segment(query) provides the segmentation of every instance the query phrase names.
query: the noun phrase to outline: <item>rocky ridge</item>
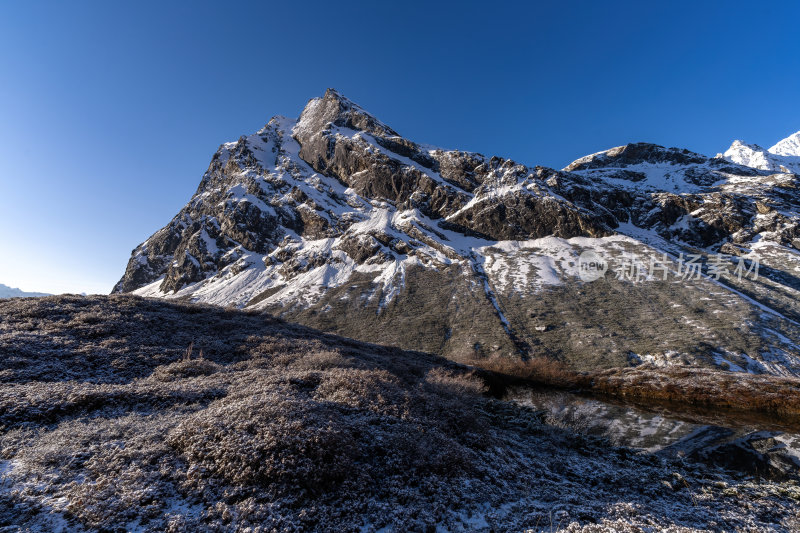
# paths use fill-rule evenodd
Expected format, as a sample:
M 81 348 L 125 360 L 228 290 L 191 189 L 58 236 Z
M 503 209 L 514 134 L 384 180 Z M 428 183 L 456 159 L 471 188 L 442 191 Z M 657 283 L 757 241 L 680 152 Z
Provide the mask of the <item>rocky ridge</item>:
M 192 199 L 170 223 L 136 248 L 115 291 L 268 310 L 285 318 L 357 338 L 466 359 L 504 355 L 548 355 L 578 367 L 605 367 L 648 362 L 655 364 L 693 364 L 746 371 L 796 374 L 800 369 L 800 279 L 797 175 L 738 164 L 725 158 L 710 158 L 687 150 L 642 143 L 628 144 L 579 159 L 562 170 L 526 166 L 508 159 L 432 147 L 410 141 L 332 89 L 310 101 L 297 120 L 276 116 L 261 131 L 220 146 Z M 689 254 L 720 257 L 727 271 L 719 277 L 686 277 L 682 265 Z M 593 251 L 609 263 L 605 277 L 591 284 L 581 281 L 578 257 L 584 251 Z M 656 256 L 664 260 L 670 280 L 658 279 L 650 273 L 630 278 L 619 265 L 628 262 L 644 268 Z M 734 275 L 737 265 L 752 267 L 758 261 L 758 278 Z

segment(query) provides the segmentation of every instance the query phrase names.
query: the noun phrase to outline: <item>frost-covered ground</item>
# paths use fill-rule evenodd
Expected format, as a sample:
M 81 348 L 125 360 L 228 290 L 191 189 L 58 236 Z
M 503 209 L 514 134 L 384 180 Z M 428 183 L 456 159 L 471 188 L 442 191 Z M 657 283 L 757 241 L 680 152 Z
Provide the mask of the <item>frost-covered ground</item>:
M 800 493 L 796 479 L 763 480 L 680 459 L 639 452 L 548 424 L 537 411 L 485 395 L 485 383 L 476 373 L 434 356 L 356 342 L 282 322 L 266 315 L 128 296 L 68 297 L 0 301 L 0 528 L 38 531 L 89 530 L 416 531 L 684 531 L 696 530 L 797 531 Z

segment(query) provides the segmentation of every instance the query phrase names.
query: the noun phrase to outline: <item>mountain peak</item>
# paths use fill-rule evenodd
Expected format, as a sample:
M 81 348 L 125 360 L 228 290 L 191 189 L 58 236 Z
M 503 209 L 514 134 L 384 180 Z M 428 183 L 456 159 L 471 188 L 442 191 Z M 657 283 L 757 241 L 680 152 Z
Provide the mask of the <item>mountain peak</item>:
M 578 258 L 587 250 L 602 255 L 608 266 L 637 249 L 643 265 L 655 254 L 756 253 L 761 248 L 791 259 L 800 247 L 797 200 L 787 187 L 795 178 L 732 165 L 687 150 L 644 143 L 626 144 L 579 160 L 565 171 L 529 167 L 501 157 L 432 149 L 404 138 L 333 88 L 308 102 L 298 121 L 275 119 L 274 126 L 226 145 L 212 160 L 194 196 L 168 224 L 136 248 L 115 291 L 267 310 L 287 319 L 358 337 L 456 358 L 561 353 L 571 330 L 558 324 L 585 323 L 584 308 L 596 306 L 599 293 L 620 331 L 630 331 L 630 337 L 610 339 L 601 327 L 593 329 L 592 344 L 566 355 L 580 364 L 601 359 L 615 365 L 628 365 L 632 354 L 652 354 L 653 345 L 636 320 L 643 314 L 659 320 L 650 307 L 651 293 L 613 289 L 614 297 L 603 297 L 604 283 L 584 292 Z M 719 328 L 716 313 L 709 311 L 705 325 L 677 329 L 669 342 L 670 354 L 689 354 L 707 340 L 709 328 Z M 719 288 L 694 287 L 676 293 L 671 280 L 664 280 L 662 301 L 671 307 L 674 293 L 689 303 Z M 712 353 L 743 353 L 739 338 L 729 337 Z M 765 369 L 754 351 L 751 359 L 726 362 L 729 367 Z M 788 357 L 777 365 L 800 375 L 800 362 Z M 725 296 L 718 300 L 720 313 L 739 313 Z M 638 279 L 609 275 L 613 282 L 638 284 Z M 794 276 L 780 276 L 793 291 L 800 286 Z M 788 289 L 779 304 L 793 309 Z M 672 360 L 673 355 L 657 352 L 653 361 Z M 574 305 L 565 306 L 563 300 L 574 297 Z M 709 352 L 702 361 L 717 361 Z M 659 321 L 645 331 L 657 331 Z
M 748 143 L 742 140 L 737 139 L 731 144 L 731 148 L 745 148 L 757 151 L 764 151 L 765 149 L 759 145 L 752 143 Z
M 735 140 L 727 151 L 721 154 L 723 158 L 734 163 L 743 165 L 758 169 L 776 172 L 791 172 L 796 173 L 800 172 L 800 135 L 800 131 L 782 140 L 770 148 L 766 149 L 756 144 L 752 144 L 739 140 Z
M 332 126 L 365 132 L 374 135 L 388 137 L 400 136 L 396 132 L 362 108 L 333 88 L 329 88 L 321 98 L 313 98 L 308 102 L 300 116 L 294 131 L 295 136 L 300 140 L 329 129 Z
M 702 163 L 706 161 L 706 157 L 686 149 L 668 148 L 650 143 L 631 143 L 616 147 L 583 157 L 573 162 L 563 169 L 567 171 L 585 170 L 612 166 L 623 167 L 645 163 L 664 163 L 681 164 Z
M 770 153 L 781 156 L 800 157 L 800 130 L 782 140 L 777 143 L 769 149 Z

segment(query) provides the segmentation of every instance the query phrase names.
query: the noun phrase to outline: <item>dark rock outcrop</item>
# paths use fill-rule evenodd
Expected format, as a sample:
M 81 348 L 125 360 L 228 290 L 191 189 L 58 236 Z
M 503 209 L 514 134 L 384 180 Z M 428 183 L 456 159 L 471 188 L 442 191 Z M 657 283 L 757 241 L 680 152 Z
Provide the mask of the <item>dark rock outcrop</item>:
M 751 306 L 754 299 L 790 320 L 800 321 L 800 306 L 794 292 L 800 285 L 790 256 L 800 240 L 797 176 L 750 168 L 685 150 L 643 143 L 630 144 L 581 158 L 562 170 L 524 165 L 510 159 L 429 147 L 409 140 L 337 92 L 329 89 L 323 97 L 310 100 L 297 120 L 275 116 L 261 131 L 219 147 L 191 200 L 171 222 L 134 250 L 125 273 L 113 291 L 267 309 L 287 318 L 346 335 L 465 358 L 494 356 L 500 353 L 542 354 L 570 360 L 580 367 L 627 365 L 628 353 L 657 354 L 666 358 L 716 366 L 715 354 L 733 352 L 764 362 L 762 371 L 800 367 L 800 354 L 782 340 L 800 335 L 789 322 L 766 325 Z M 681 296 L 673 284 L 637 295 L 626 286 L 577 287 L 576 259 L 588 246 L 616 258 L 634 249 L 647 262 L 652 254 L 725 254 L 730 270 L 756 247 L 777 244 L 764 259 L 762 280 L 756 284 L 728 278 L 724 281 L 751 300 L 735 302 L 722 296 L 702 321 L 673 318 L 670 333 L 655 343 L 650 340 L 677 301 L 698 301 L 714 289 L 689 287 Z M 559 312 L 550 329 L 542 331 L 530 316 L 532 308 L 561 308 L 566 297 L 573 305 Z M 648 320 L 648 326 L 620 314 L 622 308 Z M 619 269 L 608 268 L 607 277 L 624 285 Z M 583 328 L 579 341 L 567 334 L 577 325 Z M 721 315 L 737 323 L 720 325 Z M 602 320 L 579 307 L 597 310 Z M 609 334 L 609 320 L 619 329 Z M 768 331 L 781 331 L 776 341 Z

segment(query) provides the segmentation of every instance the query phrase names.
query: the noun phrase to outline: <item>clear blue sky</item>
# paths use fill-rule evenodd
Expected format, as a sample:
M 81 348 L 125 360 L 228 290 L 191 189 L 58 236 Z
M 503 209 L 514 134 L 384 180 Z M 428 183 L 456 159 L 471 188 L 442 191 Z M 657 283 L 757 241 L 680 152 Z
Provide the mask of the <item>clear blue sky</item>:
M 274 4 L 175 2 L 1 2 L 0 7 L 0 283 L 43 292 L 108 292 L 124 271 L 131 250 L 172 218 L 193 193 L 218 144 L 259 129 L 273 115 L 297 116 L 307 100 L 334 86 L 412 140 L 513 158 L 524 163 L 562 167 L 579 156 L 631 141 L 646 141 L 687 148 L 712 155 L 739 138 L 768 146 L 800 128 L 800 4 L 796 2 L 694 2 L 548 2 L 522 7 L 503 2 L 283 2 Z

